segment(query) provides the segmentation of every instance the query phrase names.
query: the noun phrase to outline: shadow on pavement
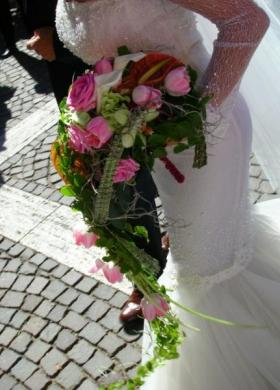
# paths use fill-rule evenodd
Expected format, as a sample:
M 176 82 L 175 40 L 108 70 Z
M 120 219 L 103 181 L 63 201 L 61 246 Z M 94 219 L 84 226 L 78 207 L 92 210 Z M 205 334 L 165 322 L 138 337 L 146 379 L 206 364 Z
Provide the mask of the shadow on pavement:
M 0 86 L 0 153 L 6 149 L 4 145 L 5 141 L 6 122 L 11 118 L 11 113 L 9 109 L 7 108 L 6 103 L 9 99 L 11 99 L 16 89 L 5 86 Z M 0 188 L 3 183 L 4 183 L 1 174 L 1 170 L 0 172 Z
M 27 54 L 22 51 L 17 50 L 14 54 L 14 56 L 17 61 L 30 75 L 34 80 L 36 84 L 34 88 L 37 93 L 42 94 L 48 94 L 52 91 L 48 77 L 47 72 L 42 72 L 42 65 L 43 67 L 42 61 Z

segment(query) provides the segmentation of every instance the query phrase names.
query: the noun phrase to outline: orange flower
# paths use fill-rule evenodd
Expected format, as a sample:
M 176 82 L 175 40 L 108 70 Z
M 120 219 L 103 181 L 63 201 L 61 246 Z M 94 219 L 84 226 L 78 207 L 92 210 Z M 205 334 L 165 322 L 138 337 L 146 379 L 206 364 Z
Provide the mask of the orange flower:
M 163 84 L 164 79 L 171 70 L 177 67 L 185 65 L 182 62 L 171 56 L 166 54 L 160 53 L 149 53 L 141 60 L 137 62 L 132 64 L 131 68 L 128 75 L 123 78 L 122 83 L 118 88 L 119 91 L 127 89 L 131 90 L 140 84 L 154 87 Z

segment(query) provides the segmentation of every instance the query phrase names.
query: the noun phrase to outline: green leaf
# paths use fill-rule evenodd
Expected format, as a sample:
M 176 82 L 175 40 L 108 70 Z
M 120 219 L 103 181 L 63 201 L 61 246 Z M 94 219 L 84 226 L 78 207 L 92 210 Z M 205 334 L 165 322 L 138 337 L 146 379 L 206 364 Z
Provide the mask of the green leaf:
M 74 197 L 76 195 L 73 189 L 70 185 L 66 185 L 68 186 L 65 186 L 60 189 L 60 193 L 64 196 L 69 197 Z
M 150 144 L 156 146 L 165 146 L 166 144 L 166 135 L 162 134 L 154 134 L 150 136 L 149 141 Z
M 191 79 L 191 83 L 193 87 L 196 83 L 198 75 L 196 71 L 190 66 L 187 66 L 187 70 L 189 75 Z
M 176 145 L 173 150 L 173 152 L 177 154 L 180 153 L 189 148 L 189 145 L 187 144 L 181 143 L 177 145 Z
M 155 158 L 159 158 L 167 156 L 167 152 L 164 147 L 160 147 L 156 148 L 153 152 L 153 157 Z
M 124 46 L 119 47 L 117 50 L 119 56 L 127 55 L 132 53 L 126 45 L 122 45 Z
M 134 230 L 134 234 L 140 237 L 142 237 L 146 239 L 148 241 L 149 238 L 147 229 L 143 226 L 135 226 Z

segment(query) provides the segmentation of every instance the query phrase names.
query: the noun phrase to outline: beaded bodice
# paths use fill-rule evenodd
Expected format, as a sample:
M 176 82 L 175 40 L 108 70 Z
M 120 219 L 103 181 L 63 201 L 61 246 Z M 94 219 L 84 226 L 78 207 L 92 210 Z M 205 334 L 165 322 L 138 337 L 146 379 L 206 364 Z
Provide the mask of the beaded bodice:
M 57 10 L 57 29 L 62 39 L 72 51 L 90 65 L 103 56 L 114 56 L 118 47 L 125 45 L 135 52 L 142 50 L 164 51 L 177 56 L 185 60 L 188 50 L 198 37 L 194 29 L 195 21 L 194 17 L 191 13 L 179 6 L 169 1 L 155 0 L 104 0 L 100 1 L 91 1 L 87 3 L 66 3 L 59 0 Z

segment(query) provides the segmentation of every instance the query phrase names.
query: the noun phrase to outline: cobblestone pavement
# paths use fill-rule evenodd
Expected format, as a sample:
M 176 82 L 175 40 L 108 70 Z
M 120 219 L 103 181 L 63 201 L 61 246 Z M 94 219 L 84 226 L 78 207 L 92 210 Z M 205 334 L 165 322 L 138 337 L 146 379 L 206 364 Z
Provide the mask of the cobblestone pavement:
M 127 297 L 123 293 L 82 274 L 24 246 L 0 236 L 0 378 L 0 388 L 4 390 L 15 389 L 77 389 L 82 390 L 98 388 L 97 384 L 107 384 L 114 380 L 131 374 L 135 366 L 140 361 L 141 334 L 129 335 L 125 333 L 119 320 L 119 311 Z
M 125 294 L 56 261 L 52 258 L 48 257 L 6 237 L 0 236 L 0 390 L 15 389 L 67 389 L 94 390 L 101 383 L 106 385 L 119 377 L 130 376 L 140 359 L 141 334 L 129 335 L 125 333 L 118 319 L 120 309 L 126 299 Z M 50 88 L 45 64 L 26 51 L 24 39 L 17 42 L 19 52 L 16 56 L 0 61 L 0 151 L 5 149 L 5 135 L 23 120 L 44 106 L 53 98 Z M 60 204 L 69 205 L 71 198 L 62 198 L 58 190 L 61 185 L 60 179 L 50 164 L 49 155 L 50 146 L 55 137 L 56 128 L 50 125 L 45 131 L 6 160 L 0 166 L 2 181 L 8 186 Z M 250 170 L 250 195 L 251 203 L 277 196 L 264 176 L 256 159 L 252 155 Z

